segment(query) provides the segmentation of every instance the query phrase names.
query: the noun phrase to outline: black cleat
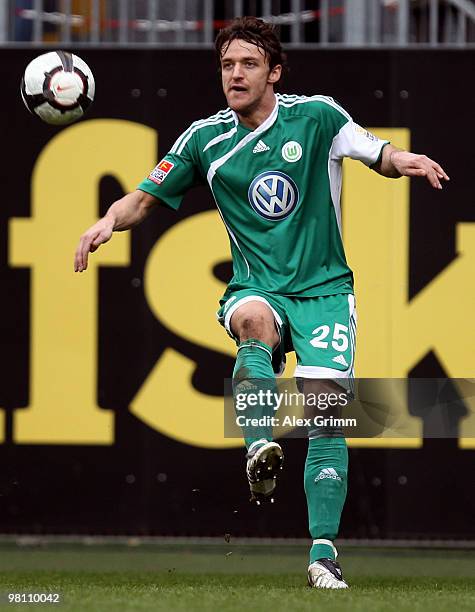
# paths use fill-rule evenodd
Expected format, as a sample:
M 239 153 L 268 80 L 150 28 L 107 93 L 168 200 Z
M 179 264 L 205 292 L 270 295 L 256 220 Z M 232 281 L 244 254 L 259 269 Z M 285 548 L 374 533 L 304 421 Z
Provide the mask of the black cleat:
M 277 477 L 282 467 L 284 458 L 282 450 L 279 444 L 275 442 L 267 442 L 254 449 L 246 455 L 247 460 L 246 471 L 251 493 L 250 501 L 258 505 L 264 502 L 268 502 L 273 503 Z

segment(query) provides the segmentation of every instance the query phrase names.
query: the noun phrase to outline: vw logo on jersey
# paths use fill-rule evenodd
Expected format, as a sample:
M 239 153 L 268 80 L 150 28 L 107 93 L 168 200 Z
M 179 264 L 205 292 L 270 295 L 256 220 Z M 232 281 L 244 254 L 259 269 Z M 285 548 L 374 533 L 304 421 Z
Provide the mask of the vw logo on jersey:
M 262 217 L 269 220 L 280 220 L 285 218 L 291 214 L 298 204 L 299 198 L 299 194 L 298 189 L 294 181 L 287 175 L 278 171 L 267 171 L 256 176 L 249 186 L 248 193 L 248 198 L 251 205 L 255 211 Z

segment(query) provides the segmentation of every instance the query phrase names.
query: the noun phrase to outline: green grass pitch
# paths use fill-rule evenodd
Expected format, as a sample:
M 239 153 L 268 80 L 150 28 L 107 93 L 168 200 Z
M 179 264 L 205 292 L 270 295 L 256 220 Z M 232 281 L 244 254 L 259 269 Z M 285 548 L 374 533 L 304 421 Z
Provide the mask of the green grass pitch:
M 306 549 L 302 546 L 283 546 L 233 545 L 232 541 L 221 545 L 198 544 L 125 546 L 121 545 L 67 545 L 19 546 L 6 544 L 0 545 L 0 577 L 1 609 L 24 610 L 99 611 L 165 610 L 170 611 L 215 611 L 224 612 L 250 610 L 254 612 L 279 611 L 361 611 L 416 612 L 420 610 L 458 612 L 475 610 L 475 556 L 473 551 L 368 549 L 341 547 L 340 558 L 345 576 L 351 587 L 348 591 L 320 591 L 306 587 Z M 8 592 L 60 592 L 62 599 L 60 605 L 8 604 L 5 597 Z

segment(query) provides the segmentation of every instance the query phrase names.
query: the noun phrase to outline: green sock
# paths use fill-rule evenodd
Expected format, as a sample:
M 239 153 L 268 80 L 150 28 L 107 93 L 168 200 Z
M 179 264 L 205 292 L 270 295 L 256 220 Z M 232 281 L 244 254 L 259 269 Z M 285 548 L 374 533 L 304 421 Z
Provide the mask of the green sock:
M 317 438 L 309 440 L 308 452 L 305 466 L 304 481 L 307 500 L 310 534 L 314 541 L 310 551 L 310 563 L 322 558 L 336 559 L 336 550 L 332 544 L 338 533 L 340 519 L 346 497 L 347 487 L 348 455 L 345 438 L 338 437 L 336 438 Z
M 236 399 L 239 394 L 241 402 L 245 396 L 262 392 L 261 397 L 265 396 L 265 401 L 259 403 L 255 406 L 248 405 L 245 410 L 236 410 L 236 414 L 251 418 L 257 418 L 268 417 L 265 424 L 243 427 L 243 434 L 248 451 L 252 443 L 262 440 L 272 441 L 272 427 L 269 423 L 269 419 L 276 414 L 273 409 L 274 402 L 269 405 L 267 392 L 276 393 L 275 377 L 272 366 L 272 348 L 260 340 L 252 338 L 241 342 L 239 346 L 233 374 L 233 392 L 236 407 Z

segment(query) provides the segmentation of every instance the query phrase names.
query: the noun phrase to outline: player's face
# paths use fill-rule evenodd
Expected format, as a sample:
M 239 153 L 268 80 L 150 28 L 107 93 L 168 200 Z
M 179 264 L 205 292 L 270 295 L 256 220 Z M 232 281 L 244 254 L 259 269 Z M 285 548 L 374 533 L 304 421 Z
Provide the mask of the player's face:
M 270 70 L 268 61 L 262 49 L 253 44 L 243 40 L 237 39 L 231 42 L 228 47 L 225 47 L 221 59 L 222 81 L 223 90 L 230 108 L 239 114 L 249 115 L 271 99 L 273 105 L 273 84 L 279 80 L 282 66 L 277 66 Z

